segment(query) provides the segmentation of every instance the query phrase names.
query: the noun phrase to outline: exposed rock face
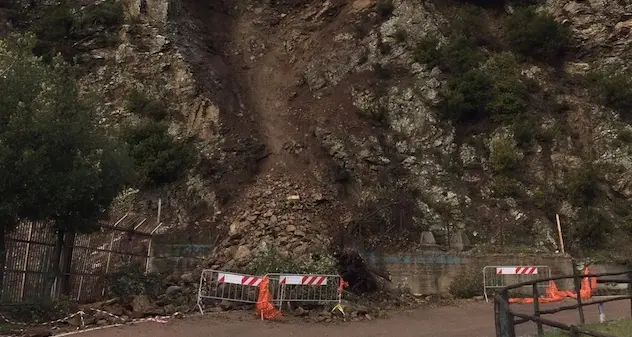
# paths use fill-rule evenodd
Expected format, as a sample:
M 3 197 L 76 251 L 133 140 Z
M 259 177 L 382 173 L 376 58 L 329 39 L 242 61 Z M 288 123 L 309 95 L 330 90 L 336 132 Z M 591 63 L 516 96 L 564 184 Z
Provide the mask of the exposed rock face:
M 604 190 L 623 200 L 632 197 L 632 144 L 618 141 L 620 130 L 632 130 L 618 115 L 592 102 L 584 91 L 571 88 L 552 97 L 569 105 L 566 116 L 541 116 L 538 127 L 552 135 L 550 139 L 520 149 L 512 145 L 520 160 L 522 179 L 513 186 L 519 196 L 498 195 L 499 183 L 489 159 L 494 138 L 517 136 L 504 128 L 462 135 L 452 124 L 441 120 L 433 107 L 445 85 L 446 73 L 414 61 L 413 50 L 420 39 L 433 33 L 444 41 L 443 29 L 452 19 L 430 2 L 395 0 L 392 14 L 387 19 L 377 14 L 369 1 L 317 1 L 224 3 L 193 0 L 129 0 L 128 17 L 140 21 L 123 27 L 119 46 L 110 50 L 96 50 L 90 55 L 98 65 L 80 81 L 85 89 L 97 90 L 107 101 L 102 110 L 104 123 L 116 125 L 139 119 L 125 110 L 125 92 L 138 87 L 167 102 L 172 111 L 170 133 L 179 137 L 192 137 L 198 150 L 198 165 L 189 171 L 185 180 L 157 192 L 166 202 L 163 209 L 164 221 L 193 232 L 209 227 L 216 228 L 217 247 L 207 265 L 238 270 L 244 267 L 265 245 L 277 247 L 284 256 L 299 256 L 340 245 L 384 246 L 401 249 L 390 241 L 419 244 L 422 231 L 431 231 L 439 244 L 448 242 L 447 233 L 460 233 L 453 243 L 463 247 L 513 242 L 542 250 L 557 250 L 554 220 L 556 212 L 571 221 L 578 218 L 579 209 L 565 200 L 542 201 L 564 183 L 570 172 L 582 167 L 592 150 L 596 162 L 612 168 L 603 172 Z M 571 27 L 581 49 L 576 58 L 563 65 L 565 73 L 580 75 L 608 64 L 621 64 L 630 54 L 631 6 L 615 0 L 573 1 L 550 0 L 540 8 Z M 520 73 L 547 89 L 556 81 L 551 69 L 523 62 Z M 144 191 L 139 199 L 157 194 Z

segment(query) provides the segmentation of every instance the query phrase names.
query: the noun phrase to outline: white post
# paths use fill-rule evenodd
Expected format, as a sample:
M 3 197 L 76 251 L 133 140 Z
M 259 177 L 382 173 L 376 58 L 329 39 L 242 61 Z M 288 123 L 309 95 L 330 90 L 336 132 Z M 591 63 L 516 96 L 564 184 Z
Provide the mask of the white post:
M 23 299 L 25 290 L 25 284 L 28 265 L 28 263 L 30 255 L 30 246 L 32 238 L 33 226 L 33 222 L 29 222 L 29 228 L 27 241 L 26 246 L 26 253 L 23 262 L 23 271 L 20 290 L 20 299 Z
M 157 218 L 156 223 L 158 224 L 160 223 L 161 211 L 161 200 L 159 197 L 158 203 L 158 207 Z
M 161 228 L 162 223 L 158 223 L 158 225 L 150 232 L 148 248 L 147 256 L 146 260 L 145 273 L 146 275 L 149 271 L 150 264 L 152 255 L 152 251 L 153 235 L 160 226 Z
M 558 234 L 559 236 L 560 246 L 560 250 L 562 254 L 565 254 L 565 250 L 563 238 L 562 233 L 560 220 L 559 215 L 560 214 L 556 214 L 556 218 Z
M 111 235 L 111 239 L 106 263 L 105 274 L 107 275 L 109 271 L 110 262 L 111 258 L 115 233 L 114 230 Z M 106 296 L 105 295 L 106 288 L 105 285 L 102 291 L 102 296 Z

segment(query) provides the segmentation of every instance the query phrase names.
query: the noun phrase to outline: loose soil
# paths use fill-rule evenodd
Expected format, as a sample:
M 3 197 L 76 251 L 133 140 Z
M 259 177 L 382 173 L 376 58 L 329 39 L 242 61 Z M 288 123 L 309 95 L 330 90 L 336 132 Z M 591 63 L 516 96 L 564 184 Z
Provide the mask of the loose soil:
M 339 336 L 350 337 L 491 337 L 495 335 L 493 304 L 484 302 L 471 302 L 453 306 L 419 309 L 393 314 L 391 318 L 360 322 L 336 323 L 319 323 L 290 321 L 286 323 L 274 322 L 261 322 L 252 314 L 237 313 L 209 315 L 179 320 L 175 319 L 166 324 L 150 322 L 136 325 L 119 327 L 82 333 L 81 337 L 171 337 L 176 336 L 199 337 L 231 337 L 235 336 L 256 337 L 298 336 L 307 337 Z M 604 305 L 607 319 L 616 319 L 630 316 L 630 303 L 626 301 L 609 302 Z M 579 317 L 577 311 L 566 311 L 545 317 L 568 324 L 577 324 Z M 527 323 L 517 327 L 517 336 L 526 336 L 535 332 L 535 324 Z M 585 309 L 587 323 L 598 322 L 598 313 L 595 305 Z M 524 313 L 533 313 L 533 307 L 529 305 L 511 306 Z M 543 309 L 572 304 L 568 301 L 554 304 L 541 305 Z

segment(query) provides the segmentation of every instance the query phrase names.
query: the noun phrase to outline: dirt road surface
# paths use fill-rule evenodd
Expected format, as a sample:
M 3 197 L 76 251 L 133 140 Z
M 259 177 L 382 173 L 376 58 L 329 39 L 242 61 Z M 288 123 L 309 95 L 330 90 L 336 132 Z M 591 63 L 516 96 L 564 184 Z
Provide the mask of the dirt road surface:
M 363 322 L 337 323 L 326 324 L 302 322 L 278 323 L 258 321 L 254 316 L 241 316 L 241 320 L 210 316 L 193 317 L 180 320 L 174 319 L 166 324 L 152 322 L 87 332 L 76 335 L 83 337 L 246 337 L 269 337 L 290 336 L 313 337 L 480 337 L 493 337 L 495 333 L 492 303 L 472 302 L 461 305 L 427 309 L 418 309 L 393 315 L 389 318 Z M 630 317 L 630 301 L 617 301 L 604 304 L 607 319 Z M 577 311 L 566 311 L 544 317 L 568 324 L 578 323 L 579 317 Z M 517 336 L 525 336 L 534 333 L 536 328 L 532 322 L 517 326 Z M 598 322 L 597 308 L 592 306 L 585 309 L 587 322 Z M 533 313 L 531 305 L 515 305 L 514 308 L 526 313 Z M 542 305 L 542 309 L 556 307 L 563 304 L 555 304 Z M 560 302 L 564 304 L 572 304 L 573 302 Z

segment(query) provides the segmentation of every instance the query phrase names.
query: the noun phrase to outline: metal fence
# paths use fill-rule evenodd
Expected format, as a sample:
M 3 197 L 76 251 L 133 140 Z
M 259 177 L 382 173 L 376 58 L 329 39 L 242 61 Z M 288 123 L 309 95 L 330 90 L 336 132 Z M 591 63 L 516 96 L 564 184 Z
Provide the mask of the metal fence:
M 260 276 L 232 273 L 217 270 L 205 269 L 201 273 L 197 299 L 197 303 L 199 310 L 203 313 L 204 299 L 226 300 L 234 302 L 247 303 L 256 303 L 258 294 L 258 286 L 261 282 L 263 278 Z
M 146 268 L 151 252 L 151 236 L 160 224 L 150 223 L 144 218 L 127 213 L 114 224 L 105 222 L 100 224 L 100 230 L 92 234 L 79 234 L 58 232 L 51 223 L 39 222 L 22 222 L 5 236 L 6 260 L 2 283 L 2 293 L 1 302 L 6 303 L 15 303 L 37 301 L 47 298 L 54 298 L 63 295 L 79 301 L 92 301 L 101 299 L 105 295 L 106 289 L 105 275 L 122 266 L 137 263 Z
M 340 295 L 339 288 L 341 279 L 339 275 L 325 275 L 303 274 L 269 274 L 271 281 L 272 288 L 276 288 L 274 292 L 274 299 L 280 309 L 284 303 L 291 302 L 306 304 L 307 303 L 322 304 L 340 301 Z
M 538 265 L 540 266 L 485 266 L 483 269 L 483 287 L 485 300 L 488 301 L 488 291 L 494 289 L 498 289 L 506 287 L 513 284 L 531 281 L 538 279 L 551 277 L 550 266 Z M 537 285 L 543 289 L 539 289 L 543 294 L 548 284 L 541 284 Z M 529 286 L 522 290 L 525 291 L 530 291 Z
M 268 285 L 272 302 L 280 309 L 284 303 L 291 302 L 305 304 L 309 303 L 321 304 L 341 301 L 341 291 L 339 290 L 341 279 L 340 275 L 284 274 L 268 274 Z M 227 272 L 216 270 L 206 269 L 201 272 L 197 301 L 198 308 L 203 314 L 204 299 L 220 300 L 243 303 L 257 303 L 259 285 L 265 276 L 259 276 Z

